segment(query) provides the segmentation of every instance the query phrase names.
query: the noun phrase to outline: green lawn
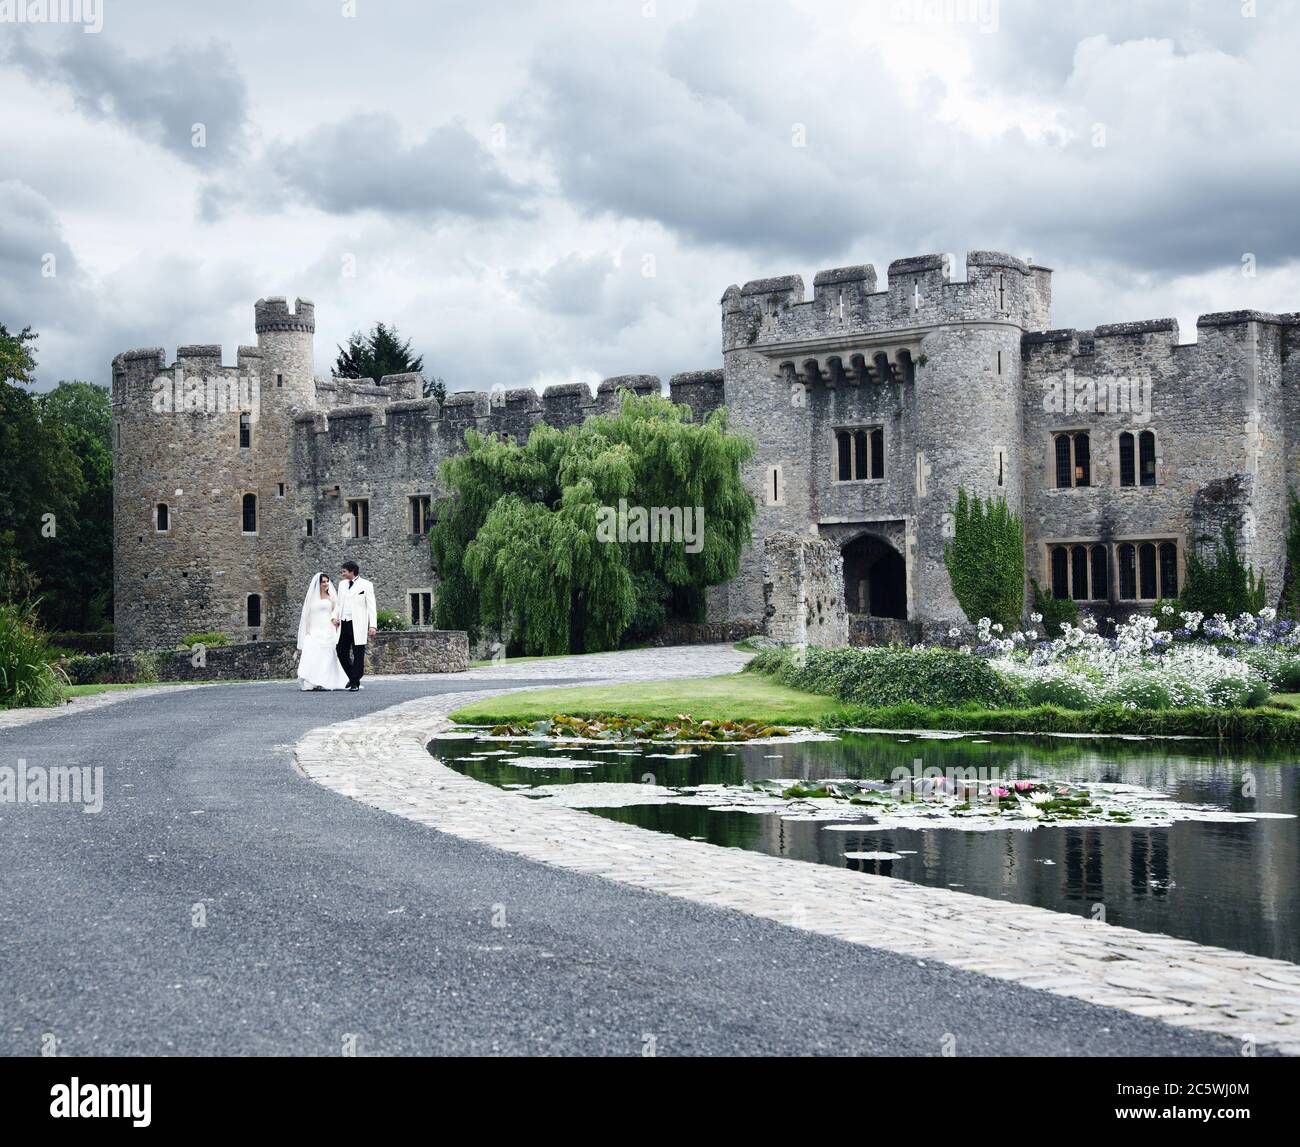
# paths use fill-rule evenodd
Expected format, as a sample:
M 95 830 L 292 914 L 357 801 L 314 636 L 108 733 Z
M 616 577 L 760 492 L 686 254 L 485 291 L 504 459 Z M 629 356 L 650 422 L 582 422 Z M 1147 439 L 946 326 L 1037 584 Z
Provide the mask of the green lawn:
M 684 713 L 698 720 L 755 720 L 767 724 L 812 725 L 841 706 L 834 698 L 801 692 L 773 682 L 757 674 L 746 673 L 703 678 L 640 683 L 616 686 L 559 688 L 514 693 L 472 704 L 452 714 L 453 720 L 477 724 L 502 723 L 537 719 L 560 714 L 586 717 L 608 715 L 668 718 Z

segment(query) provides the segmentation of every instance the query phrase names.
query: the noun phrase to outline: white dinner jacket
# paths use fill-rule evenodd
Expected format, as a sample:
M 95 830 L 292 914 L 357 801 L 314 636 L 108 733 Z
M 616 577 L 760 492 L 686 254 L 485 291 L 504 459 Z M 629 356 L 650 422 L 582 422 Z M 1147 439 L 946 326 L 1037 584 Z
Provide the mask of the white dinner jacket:
M 339 620 L 346 620 L 349 606 L 353 625 L 353 640 L 355 645 L 366 645 L 368 638 L 368 628 L 377 628 L 377 608 L 373 583 L 363 577 L 358 577 L 349 582 L 340 578 L 339 597 Z

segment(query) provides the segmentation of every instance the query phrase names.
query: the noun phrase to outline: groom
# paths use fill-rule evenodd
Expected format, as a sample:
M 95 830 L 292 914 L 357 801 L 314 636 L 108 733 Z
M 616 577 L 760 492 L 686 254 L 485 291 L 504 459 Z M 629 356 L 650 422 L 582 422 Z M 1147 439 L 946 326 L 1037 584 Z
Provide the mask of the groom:
M 346 690 L 355 691 L 361 689 L 367 639 L 376 634 L 377 610 L 372 583 L 360 576 L 358 563 L 349 559 L 342 564 L 340 575 L 339 598 L 337 656 L 348 679 Z

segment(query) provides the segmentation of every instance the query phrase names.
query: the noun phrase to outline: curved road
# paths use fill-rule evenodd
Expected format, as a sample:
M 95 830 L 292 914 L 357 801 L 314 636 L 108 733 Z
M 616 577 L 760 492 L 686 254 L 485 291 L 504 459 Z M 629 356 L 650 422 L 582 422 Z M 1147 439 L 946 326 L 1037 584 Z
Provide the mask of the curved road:
M 1233 1043 L 1128 1014 L 552 868 L 442 834 L 338 796 L 304 779 L 290 767 L 290 747 L 307 729 L 434 693 L 484 689 L 483 679 L 370 679 L 360 694 L 301 694 L 290 684 L 219 686 L 149 695 L 0 732 L 0 766 L 103 765 L 106 806 L 98 816 L 68 806 L 0 804 L 0 1053 L 35 1056 L 48 1033 L 64 1055 L 340 1054 L 350 1036 L 357 1054 L 940 1054 L 947 1040 L 956 1054 L 1234 1055 Z

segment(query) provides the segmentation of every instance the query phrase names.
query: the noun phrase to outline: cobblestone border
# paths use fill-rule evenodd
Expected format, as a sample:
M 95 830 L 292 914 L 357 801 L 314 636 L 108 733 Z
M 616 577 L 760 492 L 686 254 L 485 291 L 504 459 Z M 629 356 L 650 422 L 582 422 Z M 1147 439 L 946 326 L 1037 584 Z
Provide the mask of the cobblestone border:
M 461 838 L 486 844 L 552 866 L 600 876 L 639 888 L 746 913 L 842 940 L 947 964 L 1022 985 L 1300 1055 L 1300 965 L 1198 944 L 1192 941 L 1092 922 L 1086 918 L 895 879 L 683 839 L 537 801 L 478 782 L 440 764 L 426 751 L 427 742 L 450 725 L 449 712 L 505 691 L 529 666 L 502 673 L 497 688 L 417 700 L 310 732 L 295 746 L 294 765 L 308 778 L 342 795 Z M 729 671 L 714 658 L 698 658 L 676 649 L 670 673 L 647 661 L 648 677 L 703 675 Z M 597 667 L 555 663 L 556 676 L 585 675 Z

